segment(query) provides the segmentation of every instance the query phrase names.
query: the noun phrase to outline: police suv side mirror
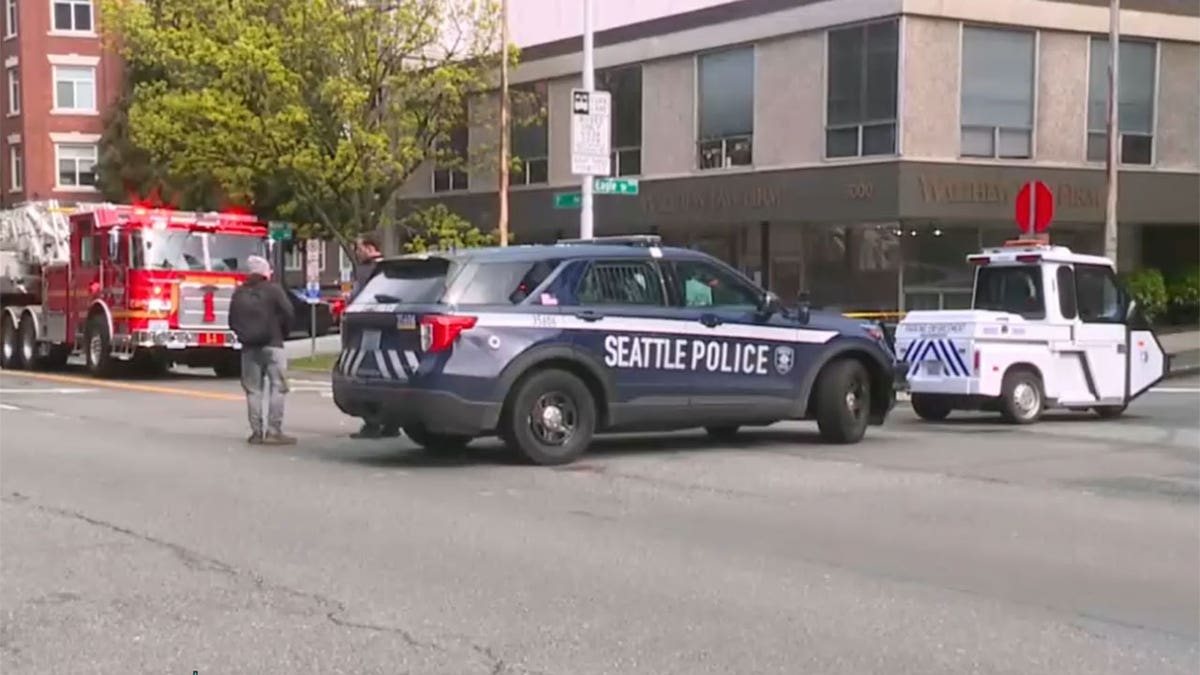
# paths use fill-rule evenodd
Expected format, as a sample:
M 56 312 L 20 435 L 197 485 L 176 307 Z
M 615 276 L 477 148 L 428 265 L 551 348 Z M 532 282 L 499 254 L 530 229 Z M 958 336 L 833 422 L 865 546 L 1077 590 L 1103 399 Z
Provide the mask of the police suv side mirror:
M 768 317 L 777 313 L 781 310 L 781 302 L 779 297 L 774 293 L 770 291 L 766 291 L 761 298 L 759 304 L 759 313 Z
M 798 318 L 801 324 L 807 324 L 810 319 L 810 296 L 808 291 L 800 291 L 798 294 Z

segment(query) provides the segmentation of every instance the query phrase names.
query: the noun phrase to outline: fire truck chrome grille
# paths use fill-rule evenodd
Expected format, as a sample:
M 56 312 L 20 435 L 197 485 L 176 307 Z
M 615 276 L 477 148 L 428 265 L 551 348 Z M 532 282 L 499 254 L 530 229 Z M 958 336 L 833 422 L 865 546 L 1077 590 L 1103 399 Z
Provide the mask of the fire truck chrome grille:
M 228 314 L 234 286 L 224 285 L 180 284 L 180 294 L 179 327 L 185 329 L 208 330 L 223 330 L 228 328 Z

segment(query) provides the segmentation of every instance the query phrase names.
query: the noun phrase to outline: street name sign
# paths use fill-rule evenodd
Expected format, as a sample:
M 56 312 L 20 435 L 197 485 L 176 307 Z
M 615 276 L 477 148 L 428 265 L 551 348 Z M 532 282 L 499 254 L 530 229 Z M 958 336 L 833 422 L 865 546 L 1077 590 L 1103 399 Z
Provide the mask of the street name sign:
M 571 159 L 572 173 L 576 175 L 605 176 L 611 172 L 611 96 L 610 92 L 572 89 L 571 142 Z
M 607 178 L 596 178 L 594 181 L 594 190 L 596 194 L 639 195 L 639 181 L 635 179 Z
M 554 208 L 559 209 L 573 209 L 581 207 L 582 200 L 582 196 L 580 192 L 569 192 L 565 193 L 554 193 Z
M 292 239 L 292 228 L 289 223 L 282 221 L 269 221 L 269 235 L 271 239 L 278 241 L 288 241 Z

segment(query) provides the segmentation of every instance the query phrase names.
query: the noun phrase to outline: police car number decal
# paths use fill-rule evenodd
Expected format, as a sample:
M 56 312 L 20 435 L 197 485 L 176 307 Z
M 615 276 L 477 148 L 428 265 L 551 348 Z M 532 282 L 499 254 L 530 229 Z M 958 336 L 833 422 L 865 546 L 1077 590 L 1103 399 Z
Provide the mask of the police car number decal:
M 605 337 L 605 362 L 609 367 L 669 370 L 686 370 L 755 375 L 767 375 L 772 346 L 763 344 L 653 337 L 626 335 L 609 335 Z M 790 356 L 786 360 L 786 370 L 780 369 L 780 358 L 776 356 L 776 368 L 785 373 L 792 368 Z

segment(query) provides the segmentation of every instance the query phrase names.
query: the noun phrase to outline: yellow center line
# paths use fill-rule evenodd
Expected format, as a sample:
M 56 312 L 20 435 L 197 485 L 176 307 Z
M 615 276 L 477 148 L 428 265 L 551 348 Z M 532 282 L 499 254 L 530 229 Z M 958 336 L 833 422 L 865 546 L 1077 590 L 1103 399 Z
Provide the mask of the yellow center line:
M 53 382 L 77 384 L 85 384 L 89 386 L 146 393 L 173 395 L 202 399 L 229 401 L 245 401 L 244 395 L 202 391 L 191 389 L 141 384 L 95 379 L 88 377 L 81 377 L 24 371 L 14 373 L 4 375 L 4 379 L 15 378 L 27 378 Z

